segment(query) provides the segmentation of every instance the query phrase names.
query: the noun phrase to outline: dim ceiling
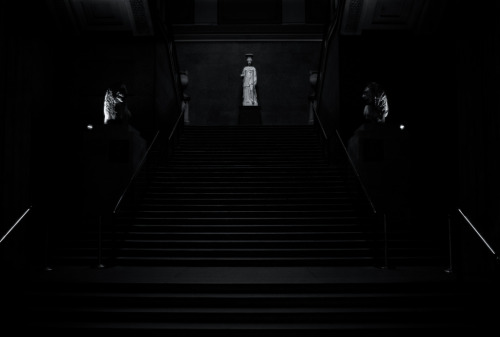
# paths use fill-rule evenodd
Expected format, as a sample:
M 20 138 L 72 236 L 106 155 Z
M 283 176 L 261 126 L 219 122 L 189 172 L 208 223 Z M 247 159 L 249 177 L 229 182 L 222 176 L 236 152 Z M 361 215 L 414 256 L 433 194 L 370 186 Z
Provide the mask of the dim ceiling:
M 118 33 L 136 36 L 154 36 L 154 30 L 151 17 L 152 11 L 148 0 L 58 0 L 47 2 L 53 15 L 61 29 L 77 35 L 89 33 Z M 432 32 L 440 24 L 445 8 L 449 1 L 443 0 L 346 0 L 343 10 L 341 31 L 342 35 L 361 35 L 366 32 L 375 32 L 398 31 L 410 32 L 417 35 Z M 338 6 L 340 0 L 330 0 L 329 5 L 332 10 Z M 276 27 L 276 22 L 274 18 L 266 27 Z M 259 32 L 266 33 L 257 24 L 250 28 L 260 29 Z M 304 2 L 313 0 L 283 0 L 281 1 Z M 232 26 L 218 31 L 229 33 Z M 190 0 L 192 5 L 196 6 L 196 0 Z

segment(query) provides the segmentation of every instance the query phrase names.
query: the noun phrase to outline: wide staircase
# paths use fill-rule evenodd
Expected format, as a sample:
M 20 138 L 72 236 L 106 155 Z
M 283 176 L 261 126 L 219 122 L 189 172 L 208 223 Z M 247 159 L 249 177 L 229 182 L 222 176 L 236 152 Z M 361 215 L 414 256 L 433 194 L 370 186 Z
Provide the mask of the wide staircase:
M 380 217 L 374 214 L 354 175 L 347 159 L 341 152 L 328 157 L 314 126 L 185 126 L 172 155 L 167 156 L 155 147 L 137 179 L 133 193 L 135 197 L 102 229 L 102 268 L 94 268 L 98 246 L 95 227 L 64 232 L 53 252 L 54 271 L 34 272 L 25 286 L 26 328 L 59 335 L 154 336 L 414 336 L 424 333 L 477 332 L 486 320 L 480 303 L 488 293 L 484 288 L 477 292 L 443 271 L 443 258 L 440 251 L 419 240 L 408 240 L 409 235 L 404 235 L 391 253 L 393 262 L 388 269 Z
M 209 127 L 193 127 L 186 127 L 172 158 L 147 169 L 143 173 L 148 182 L 144 197 L 131 209 L 122 213 L 117 221 L 118 249 L 115 263 L 121 265 L 180 265 L 255 266 L 270 265 L 279 266 L 302 265 L 373 265 L 375 253 L 373 232 L 379 229 L 368 212 L 369 208 L 362 196 L 353 192 L 353 183 L 348 177 L 349 168 L 343 163 L 330 165 L 317 134 L 311 126 Z
M 249 266 L 253 265 L 300 266 L 369 266 L 389 264 L 393 266 L 446 266 L 446 237 L 436 237 L 436 226 L 432 229 L 433 235 L 429 235 L 428 228 L 423 221 L 416 227 L 408 223 L 390 223 L 390 234 L 384 234 L 384 224 L 381 212 L 374 214 L 368 198 L 364 194 L 345 153 L 341 150 L 328 156 L 318 133 L 313 126 L 187 126 L 181 135 L 172 155 L 166 156 L 160 145 L 154 148 L 129 193 L 135 195 L 135 199 L 122 208 L 116 217 L 103 220 L 103 258 L 113 258 L 105 264 L 170 266 L 179 265 Z M 51 263 L 63 265 L 70 264 L 90 265 L 96 263 L 98 237 L 96 224 L 76 223 L 59 229 L 52 242 L 56 247 L 51 254 Z

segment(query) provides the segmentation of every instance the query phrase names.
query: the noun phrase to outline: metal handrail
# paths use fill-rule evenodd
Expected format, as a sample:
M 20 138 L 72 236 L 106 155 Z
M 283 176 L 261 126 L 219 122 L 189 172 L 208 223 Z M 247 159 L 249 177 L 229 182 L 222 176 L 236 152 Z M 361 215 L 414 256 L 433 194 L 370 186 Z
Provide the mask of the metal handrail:
M 336 133 L 340 142 L 349 161 L 354 171 L 360 185 L 369 203 L 374 214 L 378 213 L 373 202 L 361 178 L 358 171 L 355 166 L 355 165 L 351 158 L 343 141 L 338 131 L 336 129 Z
M 317 99 L 318 105 L 319 103 L 321 107 L 321 100 L 324 82 L 324 74 L 328 58 L 328 48 L 335 31 L 340 27 L 341 20 L 345 5 L 345 0 L 340 0 L 338 4 L 337 10 L 325 34 L 322 45 L 321 57 L 320 64 L 320 68 L 318 74 L 318 80 L 316 85 Z M 315 108 L 315 117 L 319 124 L 322 125 L 319 115 Z M 326 133 L 322 126 L 321 127 L 326 138 Z
M 122 202 L 130 189 L 138 174 L 142 169 L 142 167 L 148 156 L 151 149 L 156 142 L 157 138 L 160 133 L 160 130 L 158 130 L 155 135 L 148 148 L 144 154 L 139 164 L 132 175 L 123 191 L 118 199 L 117 203 L 113 209 L 112 214 L 114 215 L 118 212 L 120 205 L 121 207 Z M 100 215 L 98 222 L 98 237 L 97 264 L 97 268 L 101 269 L 105 267 L 102 262 L 102 215 Z
M 325 141 L 329 140 L 326 132 L 324 128 L 320 118 L 319 117 L 317 113 L 316 106 L 313 104 L 312 108 L 317 122 L 318 122 L 323 135 Z
M 175 48 L 174 40 L 169 22 L 163 20 L 160 16 L 158 11 L 154 11 L 153 13 L 154 22 L 159 31 L 162 38 L 167 48 L 169 59 L 170 70 L 173 76 L 174 82 L 174 87 L 177 106 L 182 110 L 181 106 L 182 102 L 183 91 L 181 85 L 181 81 L 179 69 L 179 65 Z
M 184 109 L 182 109 L 181 112 L 177 118 L 177 119 L 168 138 L 168 141 L 170 141 L 177 130 L 179 123 L 181 120 L 184 114 Z
M 130 187 L 135 179 L 135 178 L 140 171 L 150 151 L 150 150 L 155 143 L 160 131 L 158 130 L 150 145 L 145 153 L 142 158 L 140 163 L 135 170 L 128 183 L 121 194 L 115 207 L 114 208 L 113 213 L 115 214 L 121 205 L 122 202 Z
M 463 218 L 469 225 L 481 240 L 490 252 L 496 257 L 496 258 L 498 262 L 498 256 L 491 246 L 485 239 L 472 223 L 468 218 L 462 211 L 459 207 L 458 210 L 458 211 Z
M 460 208 L 457 208 L 456 210 L 474 232 L 494 258 L 496 263 L 500 265 L 500 258 L 496 252 L 479 231 L 473 224 Z M 449 267 L 444 271 L 448 273 L 453 273 L 454 264 L 453 259 L 453 249 L 452 245 L 453 245 L 452 233 L 451 214 L 448 214 L 448 228 L 449 262 Z
M 359 184 L 361 187 L 373 213 L 375 215 L 377 214 L 377 210 L 374 203 L 367 190 L 351 157 L 348 152 L 346 147 L 337 129 L 336 131 L 337 136 L 348 159 L 357 179 Z M 387 216 L 384 212 L 382 221 L 383 225 L 384 261 L 383 269 L 389 269 L 388 258 L 388 239 Z
M 3 242 L 14 229 L 24 218 L 30 211 L 32 208 L 32 206 L 29 206 L 23 213 L 15 222 L 6 232 L 2 237 L 0 240 L 0 244 Z

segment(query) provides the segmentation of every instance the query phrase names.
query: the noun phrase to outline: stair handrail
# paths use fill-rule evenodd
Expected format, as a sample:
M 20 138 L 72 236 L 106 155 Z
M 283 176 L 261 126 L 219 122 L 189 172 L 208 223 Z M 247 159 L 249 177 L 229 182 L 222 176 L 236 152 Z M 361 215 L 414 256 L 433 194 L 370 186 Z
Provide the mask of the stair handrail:
M 491 256 L 495 259 L 496 263 L 500 265 L 500 257 L 497 253 L 488 242 L 476 227 L 460 208 L 455 209 L 461 217 L 466 222 L 483 244 L 484 247 L 490 252 Z M 450 222 L 448 233 L 449 237 L 450 259 L 450 265 L 447 271 L 451 272 L 453 268 L 452 261 L 452 249 L 451 228 L 451 224 Z
M 153 11 L 152 15 L 153 15 L 155 25 L 158 29 L 165 44 L 166 44 L 169 55 L 171 71 L 174 76 L 174 87 L 176 91 L 176 99 L 180 112 L 171 130 L 167 141 L 170 142 L 178 129 L 184 113 L 180 103 L 181 99 L 182 91 L 180 84 L 181 81 L 178 69 L 178 63 L 174 47 L 173 39 L 165 28 L 164 24 L 168 24 L 161 19 L 158 11 Z M 132 176 L 120 197 L 112 213 L 116 214 L 127 192 L 141 169 L 144 162 L 151 148 L 155 142 L 161 130 L 158 130 L 154 138 L 142 159 L 139 165 Z
M 321 107 L 321 99 L 323 91 L 325 74 L 328 60 L 329 46 L 335 34 L 340 28 L 346 0 L 339 0 L 338 3 L 335 14 L 331 17 L 330 23 L 324 35 L 322 43 L 320 65 L 318 80 L 316 84 L 315 92 L 316 92 L 315 102 L 312 106 L 314 117 L 320 129 L 327 147 L 328 154 L 331 152 L 330 148 L 328 132 L 326 131 L 319 115 L 319 110 Z M 377 209 L 365 186 L 353 161 L 347 150 L 347 149 L 337 128 L 335 128 L 335 132 L 344 152 L 348 159 L 359 184 L 370 206 L 371 211 L 376 216 L 378 212 Z M 387 227 L 387 221 L 386 214 L 383 214 L 384 254 L 384 267 L 388 269 L 388 250 Z
M 169 21 L 165 19 L 163 19 L 158 10 L 152 12 L 152 16 L 153 22 L 163 41 L 167 48 L 170 70 L 174 81 L 173 85 L 176 95 L 175 95 L 177 106 L 179 113 L 168 137 L 167 143 L 171 141 L 182 125 L 180 122 L 183 118 L 185 111 L 182 105 L 184 92 L 181 83 L 181 73 L 179 69 L 179 66 L 173 33 L 173 29 Z
M 329 138 L 325 130 L 320 118 L 319 117 L 317 113 L 316 105 L 314 104 L 313 103 L 312 107 L 315 118 L 315 119 L 318 123 L 323 135 L 325 141 L 328 141 L 328 137 Z
M 0 245 L 10 234 L 18 225 L 18 224 L 22 222 L 22 221 L 29 212 L 31 211 L 32 207 L 33 206 L 29 206 L 22 214 L 14 223 L 6 232 L 2 237 L 0 240 Z
M 481 241 L 488 250 L 494 256 L 498 263 L 499 262 L 500 262 L 499 256 L 479 231 L 472 223 L 469 219 L 463 212 L 460 208 L 456 208 L 458 212 L 470 227 L 476 233 L 477 237 L 479 237 Z
M 320 68 L 318 74 L 318 80 L 316 84 L 316 88 L 315 92 L 317 93 L 316 102 L 319 103 L 321 102 L 321 97 L 323 89 L 324 81 L 324 75 L 328 58 L 327 58 L 330 42 L 333 37 L 335 32 L 339 29 L 345 5 L 346 0 L 339 0 L 335 14 L 331 19 L 328 27 L 324 35 L 322 43 L 320 64 Z M 314 115 L 319 124 L 325 138 L 325 140 L 328 140 L 327 134 L 324 128 L 318 113 L 316 107 L 314 107 Z
M 324 72 L 326 68 L 328 50 L 328 46 L 335 32 L 339 29 L 345 5 L 346 0 L 339 0 L 335 14 L 331 20 L 323 39 L 321 55 L 319 77 L 316 85 L 318 98 L 317 98 L 316 102 L 321 102 L 320 98 L 322 93 L 324 82 Z M 338 129 L 334 129 L 338 138 L 361 186 L 373 211 L 376 215 L 377 211 L 371 198 L 349 154 L 339 133 Z M 329 138 L 319 116 L 317 107 L 313 104 L 313 112 L 321 130 L 325 140 Z
M 336 133 L 344 152 L 348 159 L 356 177 L 363 191 L 366 198 L 370 205 L 371 209 L 374 214 L 377 214 L 377 210 L 373 201 L 369 194 L 367 189 L 364 184 L 358 171 L 350 155 L 349 154 L 347 149 L 337 129 L 336 128 Z
M 179 114 L 173 127 L 169 135 L 168 140 L 169 142 L 172 139 L 175 133 L 178 129 L 180 124 L 178 123 L 182 120 L 183 120 L 184 113 L 184 109 L 182 109 L 180 114 Z
M 175 47 L 174 39 L 171 26 L 169 22 L 165 20 L 163 20 L 158 11 L 153 11 L 152 16 L 153 22 L 157 28 L 163 41 L 167 47 L 167 51 L 169 56 L 170 65 L 170 69 L 173 76 L 174 82 L 174 88 L 176 95 L 175 95 L 178 107 L 181 112 L 180 115 L 184 114 L 183 113 L 182 104 L 181 104 L 183 97 L 183 92 L 181 84 L 181 80 L 177 55 Z M 177 124 L 177 122 L 173 129 L 174 131 Z
M 461 219 L 465 221 L 470 229 L 476 234 L 475 237 L 480 239 L 484 247 L 494 259 L 496 265 L 495 269 L 497 272 L 500 271 L 500 257 L 497 252 L 493 249 L 491 245 L 472 222 L 460 208 L 454 208 L 448 215 L 448 231 L 449 267 L 444 271 L 448 273 L 453 273 L 454 271 L 453 250 L 454 252 L 452 233 L 452 222 L 451 217 L 452 213 L 458 213 Z
M 359 173 L 342 139 L 338 130 L 336 128 L 336 134 L 339 141 L 341 145 L 353 171 L 357 179 L 358 183 L 362 190 L 370 206 L 372 212 L 376 217 L 377 213 L 377 209 Z M 387 217 L 386 213 L 382 213 L 383 239 L 383 248 L 384 262 L 382 268 L 387 269 L 389 268 L 388 257 L 388 230 Z
M 155 135 L 148 148 L 142 157 L 142 158 L 139 164 L 134 171 L 134 172 L 128 182 L 118 199 L 118 200 L 114 208 L 112 213 L 115 214 L 118 212 L 119 208 L 121 205 L 133 182 L 135 181 L 136 177 L 141 170 L 143 165 L 146 160 L 151 149 L 156 142 L 157 139 L 159 134 L 160 134 L 160 130 L 158 130 Z
M 357 179 L 369 203 L 373 213 L 376 214 L 377 212 L 376 208 L 373 201 L 368 192 L 353 161 L 347 150 L 347 149 L 337 129 L 336 130 L 336 134 L 341 144 L 345 154 L 348 159 Z M 322 125 L 320 120 L 318 119 L 319 124 L 320 128 L 321 129 L 324 136 L 325 140 L 328 140 L 328 137 Z M 313 110 L 316 115 L 316 110 L 313 106 Z

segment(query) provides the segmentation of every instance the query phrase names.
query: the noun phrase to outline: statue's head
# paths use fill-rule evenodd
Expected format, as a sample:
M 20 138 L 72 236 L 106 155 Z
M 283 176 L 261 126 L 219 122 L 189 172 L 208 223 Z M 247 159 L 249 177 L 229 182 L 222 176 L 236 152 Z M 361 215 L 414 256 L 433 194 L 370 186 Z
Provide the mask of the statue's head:
M 381 92 L 383 92 L 380 85 L 378 83 L 374 82 L 369 82 L 364 89 L 362 94 L 362 98 L 365 102 L 365 104 L 374 104 L 375 98 L 376 96 L 380 96 Z
M 116 82 L 112 84 L 111 84 L 107 91 L 107 95 L 110 95 L 109 99 L 111 99 L 116 103 L 123 103 L 126 101 L 128 93 L 126 86 L 123 82 Z
M 246 57 L 246 58 L 248 65 L 252 65 L 251 64 L 253 60 L 253 54 L 249 53 L 245 55 Z

